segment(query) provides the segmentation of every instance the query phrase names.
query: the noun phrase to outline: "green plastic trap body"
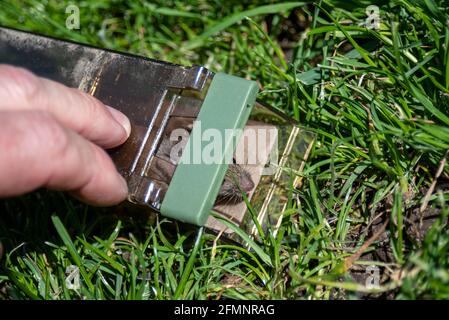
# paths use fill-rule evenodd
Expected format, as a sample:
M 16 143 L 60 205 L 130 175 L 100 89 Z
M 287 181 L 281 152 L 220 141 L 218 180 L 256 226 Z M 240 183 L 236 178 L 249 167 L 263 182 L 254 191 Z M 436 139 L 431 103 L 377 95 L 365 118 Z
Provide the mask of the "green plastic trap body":
M 223 230 L 222 225 L 209 216 L 212 210 L 238 224 L 245 223 L 247 202 L 251 201 L 259 213 L 258 218 L 262 221 L 270 210 L 277 210 L 280 214 L 285 207 L 286 195 L 280 192 L 281 188 L 289 190 L 284 181 L 298 183 L 296 176 L 281 168 L 289 166 L 299 170 L 306 156 L 309 137 L 299 134 L 299 130 L 288 117 L 269 107 L 256 102 L 258 88 L 255 82 L 221 73 L 215 74 L 201 66 L 187 67 L 127 54 L 92 47 L 5 28 L 0 28 L 0 62 L 27 68 L 40 76 L 51 79 L 86 92 L 126 114 L 132 122 L 132 133 L 125 144 L 109 152 L 120 173 L 125 177 L 129 188 L 128 202 L 151 208 L 164 216 L 200 226 L 205 224 L 217 232 Z M 226 200 L 218 201 L 224 187 L 232 182 L 228 176 L 231 164 L 235 170 L 236 150 L 241 150 L 245 161 L 252 157 L 247 151 L 254 146 L 260 146 L 262 141 L 263 156 L 251 165 L 237 164 L 239 170 L 245 167 L 233 180 L 239 188 L 229 188 L 233 192 L 246 193 L 238 186 L 239 174 L 247 177 L 246 195 L 236 203 Z M 211 137 L 222 138 L 212 155 L 213 161 L 205 161 L 202 156 L 204 151 L 210 149 Z M 172 140 L 172 133 L 178 129 L 187 133 L 178 135 L 179 140 Z M 243 136 L 250 136 L 254 139 L 245 145 Z M 175 146 L 183 146 L 178 153 L 172 152 Z M 274 134 L 266 138 L 267 131 Z M 209 139 L 204 139 L 204 134 L 209 134 Z M 256 138 L 248 134 L 255 132 Z
M 231 139 L 227 139 L 221 153 L 221 157 L 214 163 L 205 163 L 201 157 L 197 163 L 187 158 L 195 158 L 191 153 L 184 152 L 180 163 L 177 167 L 161 207 L 161 213 L 166 216 L 198 225 L 204 225 L 213 206 L 228 167 L 226 159 L 231 157 L 235 150 L 233 146 L 235 145 Z M 197 123 L 203 126 L 194 125 L 185 149 L 193 151 L 193 139 L 204 130 L 213 129 L 217 130 L 221 137 L 226 137 L 226 129 L 234 133 L 238 129 L 243 129 L 248 119 L 255 101 L 258 90 L 255 82 L 220 73 L 214 76 L 209 87 L 208 91 L 197 118 Z M 193 157 L 187 157 L 188 153 Z M 198 149 L 203 150 L 201 145 Z M 198 142 L 203 140 L 197 138 Z

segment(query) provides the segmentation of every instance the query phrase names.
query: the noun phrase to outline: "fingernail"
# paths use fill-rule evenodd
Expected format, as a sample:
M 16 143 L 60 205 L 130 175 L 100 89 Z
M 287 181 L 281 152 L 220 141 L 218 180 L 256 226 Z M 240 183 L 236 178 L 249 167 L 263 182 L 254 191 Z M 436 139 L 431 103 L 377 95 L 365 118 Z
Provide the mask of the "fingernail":
M 109 106 L 106 106 L 109 111 L 115 120 L 120 123 L 125 130 L 127 135 L 128 138 L 131 132 L 131 125 L 130 121 L 126 115 L 114 108 Z
M 125 196 L 126 198 L 128 195 L 128 186 L 126 180 L 119 174 L 120 179 L 122 183 L 122 187 L 123 193 Z

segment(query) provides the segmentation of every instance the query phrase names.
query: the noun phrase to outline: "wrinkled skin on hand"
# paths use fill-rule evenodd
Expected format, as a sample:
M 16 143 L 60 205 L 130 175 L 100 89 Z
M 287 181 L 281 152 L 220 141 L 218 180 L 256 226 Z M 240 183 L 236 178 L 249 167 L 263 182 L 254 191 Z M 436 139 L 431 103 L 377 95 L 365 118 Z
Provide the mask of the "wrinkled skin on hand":
M 124 200 L 127 194 L 127 186 L 125 181 L 118 173 L 111 159 L 104 150 L 122 144 L 129 136 L 131 128 L 128 118 L 120 112 L 103 104 L 93 97 L 76 89 L 66 87 L 50 80 L 38 77 L 27 70 L 6 65 L 0 65 L 0 197 L 10 197 L 20 195 L 44 187 L 56 190 L 68 191 L 76 197 L 89 204 L 106 206 L 116 204 Z

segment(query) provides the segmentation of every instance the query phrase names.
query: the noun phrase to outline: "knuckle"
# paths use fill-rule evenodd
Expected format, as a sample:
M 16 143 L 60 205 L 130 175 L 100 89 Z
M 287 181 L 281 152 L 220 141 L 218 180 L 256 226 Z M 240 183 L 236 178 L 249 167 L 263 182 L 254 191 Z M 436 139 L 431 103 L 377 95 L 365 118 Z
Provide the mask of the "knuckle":
M 57 159 L 66 155 L 69 147 L 69 138 L 67 132 L 50 113 L 43 111 L 35 111 L 31 113 L 32 120 L 30 121 L 33 125 L 33 133 L 30 138 L 35 140 L 34 141 L 33 145 L 40 146 L 45 146 L 46 155 L 50 160 Z M 36 152 L 42 152 L 41 150 Z
M 97 99 L 90 95 L 84 92 L 80 92 L 81 96 L 82 96 L 85 103 L 86 114 L 90 115 L 91 116 L 99 116 L 103 109 L 101 104 Z
M 79 121 L 77 131 L 80 135 L 86 137 L 95 144 L 107 149 L 115 147 L 125 142 L 128 136 L 125 126 L 123 126 L 115 119 L 113 114 L 109 111 L 108 107 L 94 97 L 84 93 L 81 93 L 86 96 L 85 103 L 83 107 L 83 111 L 81 116 L 83 121 Z
M 81 98 L 83 103 L 82 106 L 82 111 L 84 116 L 86 120 L 95 119 L 98 121 L 101 119 L 103 110 L 101 103 L 95 98 L 88 94 L 83 92 L 79 92 Z M 82 135 L 90 135 L 92 130 L 95 130 L 95 128 L 90 121 L 84 121 L 79 123 L 80 127 L 78 132 Z
M 7 65 L 0 65 L 0 80 L 1 86 L 7 90 L 11 94 L 15 97 L 25 99 L 30 99 L 36 96 L 40 88 L 40 81 L 34 74 L 29 71 L 25 69 L 11 66 Z

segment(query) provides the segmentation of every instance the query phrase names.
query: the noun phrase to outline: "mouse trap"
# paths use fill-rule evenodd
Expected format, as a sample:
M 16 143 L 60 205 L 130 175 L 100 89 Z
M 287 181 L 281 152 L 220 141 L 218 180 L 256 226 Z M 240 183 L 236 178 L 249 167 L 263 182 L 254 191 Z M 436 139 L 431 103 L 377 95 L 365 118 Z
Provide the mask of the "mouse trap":
M 249 234 L 256 235 L 255 218 L 262 227 L 270 225 L 276 230 L 279 226 L 294 189 L 299 187 L 301 182 L 300 175 L 313 141 L 313 135 L 300 129 L 294 121 L 279 111 L 256 100 L 258 89 L 256 82 L 221 73 L 214 73 L 201 66 L 188 67 L 41 36 L 21 31 L 0 27 L 0 62 L 26 68 L 39 75 L 78 89 L 90 94 L 127 115 L 132 123 L 132 133 L 124 145 L 108 151 L 118 170 L 127 181 L 129 189 L 128 202 L 140 208 L 148 208 L 162 216 L 199 226 L 205 226 L 208 230 L 232 239 L 236 236 L 216 215 L 223 217 L 239 226 Z

